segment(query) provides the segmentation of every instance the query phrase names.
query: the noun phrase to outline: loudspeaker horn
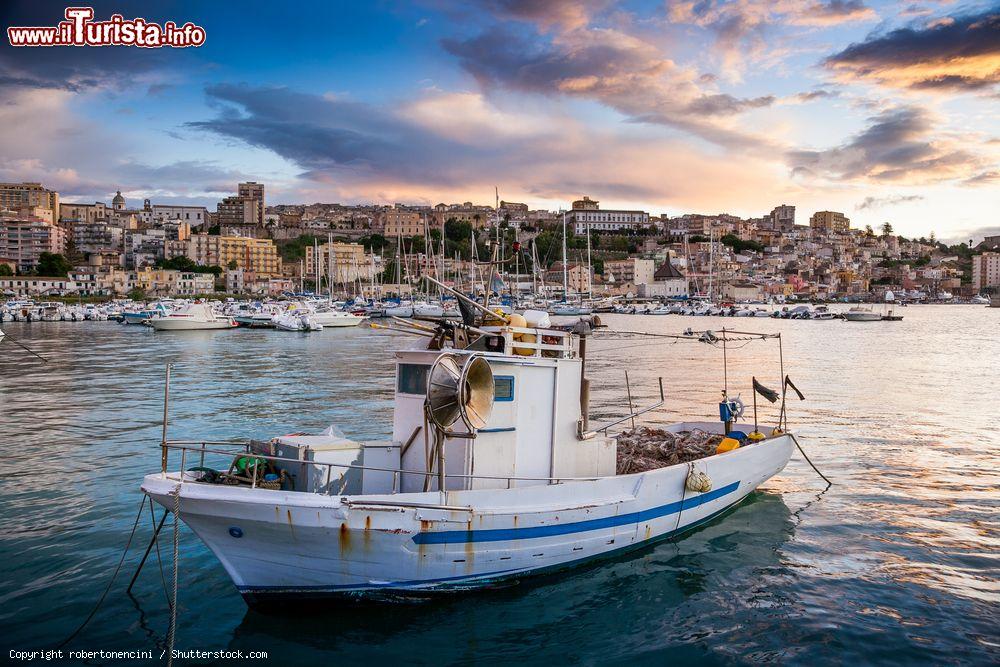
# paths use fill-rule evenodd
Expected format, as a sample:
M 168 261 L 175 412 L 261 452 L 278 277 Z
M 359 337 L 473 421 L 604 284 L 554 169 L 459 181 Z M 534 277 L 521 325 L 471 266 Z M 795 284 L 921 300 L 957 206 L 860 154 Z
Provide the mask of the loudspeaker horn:
M 494 383 L 492 371 L 489 364 L 483 357 L 474 355 L 465 357 L 451 353 L 443 353 L 437 359 L 429 371 L 426 398 L 427 412 L 431 421 L 442 430 L 448 430 L 461 419 L 470 430 L 482 429 L 490 419 L 494 401 Z

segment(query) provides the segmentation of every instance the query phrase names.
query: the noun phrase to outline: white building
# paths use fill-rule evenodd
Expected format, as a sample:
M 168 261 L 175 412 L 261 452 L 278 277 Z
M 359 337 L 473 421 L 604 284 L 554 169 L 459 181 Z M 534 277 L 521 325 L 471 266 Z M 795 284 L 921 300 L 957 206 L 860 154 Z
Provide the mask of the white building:
M 208 221 L 208 210 L 202 206 L 164 205 L 154 204 L 142 211 L 141 216 L 142 220 L 146 225 L 183 222 L 193 227 L 199 227 Z
M 986 252 L 972 257 L 973 264 L 972 271 L 972 285 L 975 290 L 981 290 L 987 287 L 993 287 L 1000 286 L 1000 253 L 994 252 Z
M 77 287 L 76 283 L 67 277 L 61 277 L 18 276 L 20 277 L 0 277 L 0 294 L 5 294 L 19 296 L 46 295 L 59 295 L 76 291 Z
M 670 261 L 666 261 L 655 273 L 653 277 L 653 282 L 637 285 L 639 296 L 645 298 L 656 297 L 675 298 L 688 296 L 689 291 L 688 280 Z
M 637 227 L 645 227 L 649 225 L 650 221 L 648 212 L 633 210 L 600 210 L 598 201 L 586 197 L 573 203 L 573 208 L 567 214 L 567 224 L 572 225 L 576 234 L 586 234 L 589 226 L 590 231 L 597 232 L 612 232 L 633 230 Z

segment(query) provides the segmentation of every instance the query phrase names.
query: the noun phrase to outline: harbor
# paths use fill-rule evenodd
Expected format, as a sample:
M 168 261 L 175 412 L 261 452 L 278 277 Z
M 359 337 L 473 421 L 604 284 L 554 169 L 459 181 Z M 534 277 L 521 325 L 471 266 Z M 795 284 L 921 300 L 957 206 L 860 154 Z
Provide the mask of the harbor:
M 788 370 L 807 399 L 788 403 L 789 426 L 833 485 L 828 487 L 796 452 L 784 470 L 723 516 L 683 536 L 573 570 L 439 601 L 327 610 L 318 616 L 275 616 L 248 608 L 211 551 L 186 527 L 179 532 L 177 645 L 288 652 L 294 662 L 310 661 L 336 649 L 350 662 L 405 658 L 416 638 L 444 662 L 521 657 L 530 661 L 603 653 L 611 662 L 631 654 L 630 642 L 641 640 L 648 650 L 710 656 L 710 663 L 749 653 L 788 661 L 807 640 L 828 643 L 847 659 L 869 660 L 875 636 L 892 643 L 894 660 L 942 659 L 960 650 L 973 662 L 989 662 L 995 589 L 987 573 L 998 565 L 988 553 L 989 532 L 970 537 L 967 526 L 988 526 L 995 510 L 996 471 L 983 447 L 993 426 L 985 415 L 955 424 L 947 415 L 965 414 L 960 384 L 988 384 L 992 370 L 975 359 L 997 352 L 972 339 L 995 312 L 983 307 L 909 307 L 906 319 L 889 327 L 856 327 L 844 322 L 816 326 L 778 318 L 758 321 L 781 336 Z M 160 467 L 164 363 L 172 364 L 168 437 L 226 441 L 235 435 L 265 440 L 278 433 L 319 432 L 333 424 L 356 440 L 387 440 L 394 399 L 392 350 L 412 345 L 412 334 L 356 326 L 321 335 L 287 336 L 261 328 L 172 334 L 109 322 L 42 322 L 6 322 L 3 329 L 46 359 L 44 363 L 2 342 L 0 395 L 6 410 L 0 426 L 5 441 L 20 443 L 5 476 L 4 516 L 14 517 L 0 544 L 5 561 L 16 563 L 3 584 L 4 624 L 30 641 L 52 646 L 88 614 L 128 536 L 139 499 L 135 481 Z M 658 403 L 662 377 L 664 404 L 635 420 L 654 430 L 678 421 L 716 421 L 723 360 L 715 347 L 668 338 L 624 340 L 597 334 L 588 343 L 593 422 L 613 421 L 630 412 L 621 400 L 625 368 L 635 408 Z M 90 643 L 165 647 L 171 560 L 168 528 L 163 531 L 159 566 L 153 554 L 128 597 L 117 590 L 81 635 Z M 736 351 L 734 342 L 727 359 L 729 380 L 749 404 L 751 375 L 780 387 L 777 352 L 759 342 Z M 602 329 L 680 335 L 682 318 L 604 314 Z M 154 527 L 147 508 L 120 576 L 128 580 Z M 563 626 L 568 613 L 575 622 L 530 652 L 508 634 Z M 734 320 L 705 315 L 698 328 L 722 332 Z M 645 620 L 641 626 L 625 625 L 616 607 L 626 605 Z M 761 423 L 776 425 L 778 407 L 761 400 Z M 23 474 L 41 466 L 62 471 L 58 477 Z M 53 617 L 42 611 L 58 601 L 66 613 Z M 201 630 L 209 617 L 214 630 L 209 640 Z M 833 325 L 838 336 L 816 334 Z M 716 627 L 710 640 L 697 630 Z M 934 372 L 944 362 L 951 372 Z
M 0 642 L 7 664 L 189 666 L 587 666 L 994 667 L 1000 664 L 1000 439 L 993 407 L 1000 354 L 1000 3 L 994 2 L 497 0 L 483 2 L 117 3 L 92 7 L 17 0 L 6 4 L 0 48 L 0 252 Z

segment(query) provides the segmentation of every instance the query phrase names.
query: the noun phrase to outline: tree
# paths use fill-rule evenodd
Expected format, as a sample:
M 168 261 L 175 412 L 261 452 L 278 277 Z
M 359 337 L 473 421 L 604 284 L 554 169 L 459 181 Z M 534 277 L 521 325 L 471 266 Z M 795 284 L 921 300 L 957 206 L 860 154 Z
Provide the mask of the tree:
M 459 243 L 468 242 L 472 234 L 473 227 L 469 222 L 459 221 L 454 218 L 449 218 L 445 223 L 444 227 L 445 239 Z
M 14 272 L 8 264 L 4 263 L 0 263 L 0 276 L 12 276 Z
M 748 240 L 743 240 L 732 234 L 728 234 L 723 236 L 720 240 L 722 244 L 732 247 L 735 253 L 741 253 L 745 250 L 750 250 L 758 252 L 763 252 L 764 246 L 756 241 Z
M 42 252 L 40 255 L 36 270 L 37 275 L 43 276 L 64 277 L 72 270 L 73 266 L 63 255 L 54 253 Z
M 145 292 L 140 288 L 136 287 L 129 291 L 128 298 L 134 301 L 139 301 L 145 299 Z
M 869 223 L 865 228 L 865 236 L 869 238 L 871 238 L 875 236 L 874 231 L 871 225 Z
M 227 268 L 230 270 L 235 270 L 238 268 L 238 264 L 236 260 L 235 259 L 228 261 Z
M 893 233 L 893 226 L 888 222 L 884 222 L 881 226 L 882 235 L 888 237 Z

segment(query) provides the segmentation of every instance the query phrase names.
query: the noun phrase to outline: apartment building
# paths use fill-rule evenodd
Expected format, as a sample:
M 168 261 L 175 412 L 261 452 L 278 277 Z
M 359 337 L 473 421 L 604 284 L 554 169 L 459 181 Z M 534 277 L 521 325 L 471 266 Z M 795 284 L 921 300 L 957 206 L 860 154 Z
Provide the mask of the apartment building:
M 229 267 L 230 262 L 235 262 L 235 266 L 264 276 L 276 276 L 281 274 L 281 260 L 276 247 L 272 240 L 232 236 L 220 236 L 204 234 L 192 234 L 188 240 L 188 251 L 187 256 L 197 264 L 211 266 Z
M 22 207 L 38 207 L 51 211 L 51 221 L 58 221 L 60 217 L 60 210 L 59 193 L 45 188 L 39 183 L 31 182 L 23 182 L 21 183 L 0 183 L 0 210 L 16 210 Z

